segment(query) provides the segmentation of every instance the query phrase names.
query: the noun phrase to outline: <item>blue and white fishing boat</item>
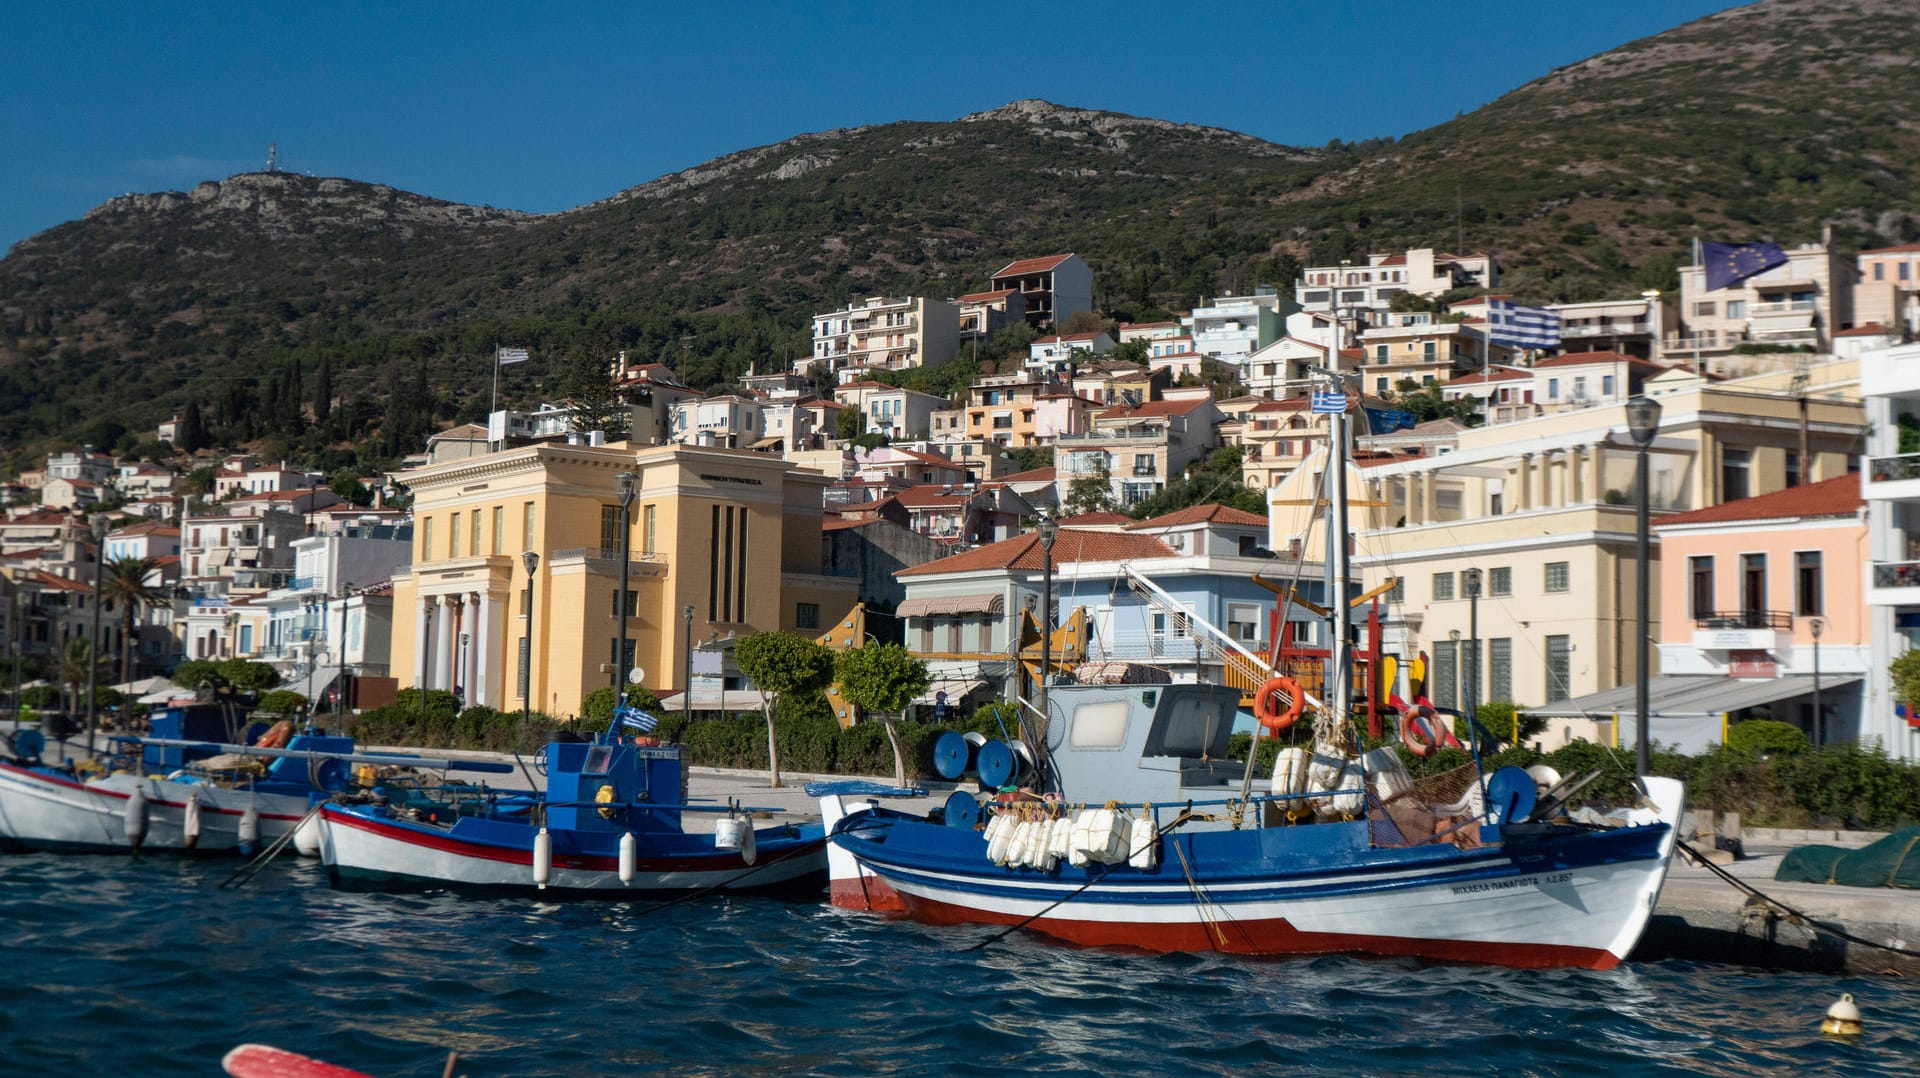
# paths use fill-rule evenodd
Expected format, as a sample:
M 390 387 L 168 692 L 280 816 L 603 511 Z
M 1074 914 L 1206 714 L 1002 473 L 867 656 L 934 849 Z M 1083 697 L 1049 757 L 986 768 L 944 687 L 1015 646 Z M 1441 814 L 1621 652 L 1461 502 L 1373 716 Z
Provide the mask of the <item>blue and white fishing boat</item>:
M 8 758 L 0 761 L 0 848 L 76 852 L 122 852 L 148 850 L 246 853 L 288 834 L 310 813 L 315 803 L 352 787 L 354 765 L 506 772 L 504 764 L 431 760 L 413 756 L 357 753 L 351 738 L 293 733 L 290 721 L 266 727 L 253 744 L 246 744 L 245 727 L 228 708 L 209 703 L 156 708 L 149 720 L 151 736 L 110 738 L 116 751 L 97 758 L 53 764 L 43 760 L 45 745 L 37 730 L 18 731 L 11 738 Z
M 1638 804 L 1618 816 L 1577 823 L 1563 811 L 1580 782 L 1506 767 L 1484 774 L 1476 763 L 1416 782 L 1392 747 L 1364 750 L 1351 702 L 1387 699 L 1384 685 L 1356 695 L 1346 602 L 1329 611 L 1326 699 L 1317 699 L 1288 677 L 1272 677 L 1257 692 L 1258 735 L 1286 731 L 1311 708 L 1311 740 L 1280 752 L 1270 777 L 1227 759 L 1240 690 L 1210 685 L 1050 685 L 1041 708 L 1026 707 L 1020 739 L 980 745 L 973 766 L 993 800 L 958 791 L 942 810 L 919 817 L 844 794 L 822 797 L 822 815 L 831 829 L 831 901 L 842 907 L 897 913 L 928 922 L 1017 926 L 1076 944 L 1259 955 L 1367 953 L 1526 966 L 1612 967 L 1629 955 L 1648 921 L 1668 871 L 1685 800 L 1680 782 L 1652 777 L 1637 778 Z M 1428 756 L 1443 739 L 1433 710 L 1414 706 L 1401 715 L 1400 736 L 1417 756 Z M 1345 537 L 1347 467 L 1323 469 L 1331 535 Z M 1346 542 L 1328 543 L 1335 595 L 1349 594 Z M 956 778 L 970 754 L 956 739 L 942 752 Z M 1338 459 L 1345 444 L 1345 415 L 1334 413 L 1329 438 Z
M 388 784 L 366 795 L 343 797 L 323 807 L 319 853 L 335 886 L 390 889 L 395 886 L 613 897 L 649 892 L 818 890 L 825 880 L 825 831 L 819 822 L 785 823 L 754 829 L 753 808 L 689 804 L 681 748 L 644 738 L 601 735 L 590 743 L 556 741 L 544 754 L 545 790 L 537 793 Z M 682 825 L 689 815 L 713 814 L 713 831 L 689 831 Z

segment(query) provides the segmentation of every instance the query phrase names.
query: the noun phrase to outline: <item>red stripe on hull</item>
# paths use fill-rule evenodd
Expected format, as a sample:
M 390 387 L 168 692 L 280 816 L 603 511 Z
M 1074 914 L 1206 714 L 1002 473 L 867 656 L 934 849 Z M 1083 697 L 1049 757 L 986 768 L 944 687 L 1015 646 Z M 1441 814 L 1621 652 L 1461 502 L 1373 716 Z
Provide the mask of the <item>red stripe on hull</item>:
M 876 876 L 864 874 L 854 879 L 832 879 L 830 889 L 830 903 L 836 907 L 882 913 L 904 913 L 907 909 L 905 902 L 896 890 L 884 880 Z
M 1080 946 L 1128 948 L 1152 952 L 1218 952 L 1254 956 L 1283 956 L 1362 953 L 1386 956 L 1408 956 L 1525 968 L 1574 968 L 1612 969 L 1621 959 L 1603 948 L 1468 940 L 1434 939 L 1298 931 L 1285 918 L 1248 921 L 1223 920 L 1214 924 L 1086 921 L 1044 917 L 1027 925 L 1030 929 Z M 908 914 L 917 920 L 934 924 L 1018 924 L 1026 919 L 910 895 L 902 897 Z
M 395 842 L 432 849 L 474 859 L 532 866 L 532 850 L 489 845 L 382 823 L 353 813 L 327 811 L 323 814 L 328 824 L 352 827 Z M 712 854 L 682 857 L 638 857 L 635 871 L 646 873 L 696 872 L 743 870 L 751 867 L 737 854 Z M 572 855 L 556 851 L 552 857 L 552 868 L 618 873 L 618 856 Z

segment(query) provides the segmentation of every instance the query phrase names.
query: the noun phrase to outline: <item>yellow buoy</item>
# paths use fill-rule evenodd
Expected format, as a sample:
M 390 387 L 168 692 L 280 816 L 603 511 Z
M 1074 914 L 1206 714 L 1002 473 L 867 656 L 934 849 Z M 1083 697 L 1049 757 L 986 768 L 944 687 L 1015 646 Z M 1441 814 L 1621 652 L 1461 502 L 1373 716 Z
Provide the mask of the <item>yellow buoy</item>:
M 1821 1027 L 1823 1034 L 1851 1036 L 1860 1035 L 1863 1031 L 1861 1015 L 1851 993 L 1843 994 L 1841 998 L 1830 1006 Z

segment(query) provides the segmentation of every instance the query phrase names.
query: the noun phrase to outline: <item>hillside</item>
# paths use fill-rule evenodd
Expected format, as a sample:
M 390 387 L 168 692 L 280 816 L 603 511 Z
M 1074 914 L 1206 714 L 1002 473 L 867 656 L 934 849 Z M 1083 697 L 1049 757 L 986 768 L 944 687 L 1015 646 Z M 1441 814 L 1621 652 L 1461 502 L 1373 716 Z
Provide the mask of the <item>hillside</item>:
M 18 244 L 0 264 L 0 446 L 144 427 L 193 399 L 226 436 L 292 435 L 325 367 L 337 413 L 306 442 L 355 442 L 384 430 L 371 452 L 396 450 L 424 424 L 484 407 L 495 340 L 533 346 L 541 361 L 510 370 L 510 396 L 557 372 L 557 357 L 603 355 L 617 347 L 672 359 L 694 384 L 714 385 L 805 352 L 807 313 L 861 294 L 896 290 L 949 296 L 979 288 L 992 268 L 1017 255 L 1073 249 L 1096 268 L 1099 304 L 1119 314 L 1188 305 L 1204 294 L 1290 278 L 1297 265 L 1413 245 L 1491 250 L 1503 260 L 1511 289 L 1533 299 L 1579 299 L 1667 283 L 1693 236 L 1808 242 L 1830 227 L 1836 246 L 1855 247 L 1920 239 L 1915 163 L 1920 160 L 1920 32 L 1906 0 L 1770 0 L 1709 17 L 1558 70 L 1458 119 L 1400 139 L 1308 149 L 1282 147 L 1233 132 L 1024 100 L 947 123 L 907 122 L 815 133 L 729 155 L 559 214 L 531 215 L 445 203 L 374 184 L 280 173 L 239 175 L 186 192 L 127 196 Z

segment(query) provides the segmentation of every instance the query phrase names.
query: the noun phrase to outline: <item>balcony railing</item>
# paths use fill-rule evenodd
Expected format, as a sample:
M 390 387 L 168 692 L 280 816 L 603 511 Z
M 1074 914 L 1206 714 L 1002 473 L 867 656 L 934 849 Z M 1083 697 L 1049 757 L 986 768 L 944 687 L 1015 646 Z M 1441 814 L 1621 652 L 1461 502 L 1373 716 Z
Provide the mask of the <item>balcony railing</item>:
M 1920 587 L 1920 562 L 1902 562 L 1900 563 L 1877 563 L 1873 565 L 1873 587 L 1880 588 Z
M 1878 482 L 1903 480 L 1920 478 L 1920 452 L 1890 456 L 1869 458 L 1868 471 L 1872 481 Z
M 1699 615 L 1694 619 L 1696 627 L 1702 629 L 1767 629 L 1791 631 L 1794 616 L 1788 611 L 1742 610 L 1743 611 L 1712 612 Z

